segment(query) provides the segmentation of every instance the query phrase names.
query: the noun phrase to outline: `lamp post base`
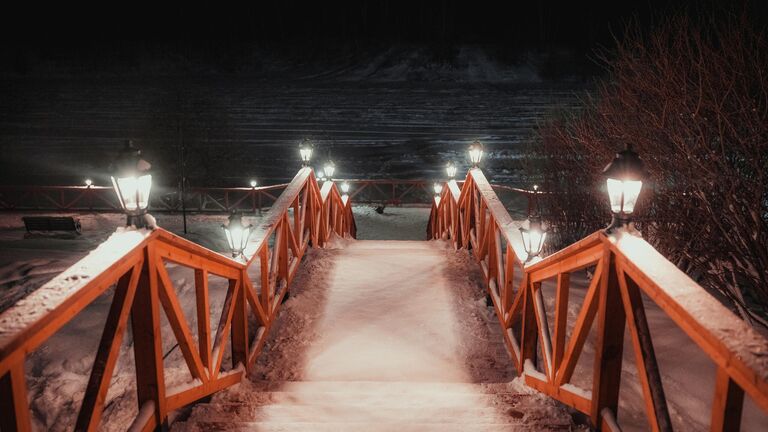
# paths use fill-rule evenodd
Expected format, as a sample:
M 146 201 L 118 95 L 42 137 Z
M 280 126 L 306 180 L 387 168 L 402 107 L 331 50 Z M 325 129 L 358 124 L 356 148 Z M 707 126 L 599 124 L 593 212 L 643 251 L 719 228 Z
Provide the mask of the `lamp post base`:
M 606 234 L 612 234 L 617 230 L 623 228 L 635 229 L 631 218 L 624 214 L 613 214 L 611 223 L 605 230 Z

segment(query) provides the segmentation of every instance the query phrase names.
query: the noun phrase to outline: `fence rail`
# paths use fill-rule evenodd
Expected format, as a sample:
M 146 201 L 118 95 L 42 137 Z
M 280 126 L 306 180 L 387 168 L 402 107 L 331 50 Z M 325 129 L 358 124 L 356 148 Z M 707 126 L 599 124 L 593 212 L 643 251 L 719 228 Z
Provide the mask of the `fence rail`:
M 150 211 L 157 213 L 187 211 L 197 213 L 230 213 L 234 211 L 256 213 L 272 207 L 288 184 L 279 184 L 267 186 L 227 188 L 196 187 L 185 190 L 183 206 L 180 191 L 172 188 L 154 187 L 149 206 Z M 0 211 L 67 211 L 122 212 L 113 187 L 93 186 L 0 186 Z M 433 195 L 433 182 L 426 180 L 406 180 L 388 179 L 376 180 L 354 179 L 339 179 L 334 182 L 340 184 L 346 181 L 350 186 L 349 196 L 357 203 L 397 206 L 402 205 L 427 205 Z M 502 185 L 492 185 L 498 195 L 504 197 L 508 208 L 525 209 L 525 198 L 531 195 L 530 191 Z
M 480 170 L 472 169 L 461 188 L 456 182 L 449 182 L 439 198 L 434 199 L 428 229 L 428 237 L 449 239 L 458 248 L 470 248 L 482 269 L 486 285 L 513 361 L 528 385 L 588 415 L 593 425 L 602 430 L 620 430 L 617 417 L 625 326 L 633 349 L 648 422 L 652 430 L 672 430 L 672 424 L 641 293 L 653 301 L 718 366 L 711 412 L 711 431 L 739 431 L 744 395 L 748 394 L 762 410 L 768 411 L 768 342 L 638 236 L 627 232 L 611 235 L 599 231 L 548 257 L 524 262 L 526 256 L 513 221 Z M 566 337 L 569 287 L 572 274 L 588 267 L 595 269 L 570 337 Z M 597 336 L 591 389 L 578 388 L 570 382 L 595 319 Z M 555 283 L 553 323 L 549 324 L 542 285 L 547 280 Z
M 0 428 L 4 431 L 31 430 L 24 364 L 27 356 L 110 288 L 114 286 L 114 294 L 74 430 L 98 430 L 107 394 L 129 318 L 132 329 L 139 413 L 130 429 L 141 431 L 152 430 L 165 422 L 169 412 L 239 382 L 253 364 L 265 341 L 276 314 L 309 244 L 322 248 L 334 234 L 354 237 L 356 230 L 349 199 L 340 195 L 331 182 L 319 187 L 311 170 L 307 168 L 301 170 L 274 203 L 246 250 L 247 262 L 235 260 L 204 248 L 159 228 L 153 231 L 121 229 L 89 255 L 0 315 Z M 182 387 L 167 388 L 164 375 L 161 329 L 161 311 L 165 314 L 193 380 Z M 194 270 L 197 329 L 197 341 L 182 310 L 176 289 L 166 267 L 168 263 Z M 224 278 L 228 284 L 225 301 L 214 332 L 210 324 L 209 275 Z M 232 366 L 223 364 L 228 343 L 231 350 Z M 252 281 L 250 273 L 259 275 Z

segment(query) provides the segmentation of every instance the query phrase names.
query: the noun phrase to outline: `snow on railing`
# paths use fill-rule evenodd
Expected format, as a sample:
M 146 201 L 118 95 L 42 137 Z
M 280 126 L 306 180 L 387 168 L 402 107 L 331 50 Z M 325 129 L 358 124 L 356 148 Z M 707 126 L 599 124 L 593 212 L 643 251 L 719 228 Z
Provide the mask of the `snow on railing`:
M 31 424 L 25 373 L 25 358 L 39 346 L 114 285 L 112 300 L 74 430 L 98 430 L 129 316 L 132 329 L 139 412 L 130 430 L 151 430 L 164 423 L 171 411 L 239 382 L 256 359 L 308 244 L 321 247 L 334 235 L 355 237 L 355 224 L 349 199 L 341 197 L 333 183 L 327 182 L 320 189 L 310 168 L 303 168 L 274 203 L 246 249 L 247 263 L 214 252 L 159 228 L 153 231 L 120 229 L 87 256 L 0 315 L 0 427 L 2 431 L 30 430 Z M 161 331 L 161 308 L 166 317 L 192 379 L 180 385 L 167 387 Z M 190 328 L 167 264 L 194 270 L 196 337 Z M 211 299 L 209 291 L 209 275 L 225 279 L 226 295 L 215 331 L 211 327 Z M 232 367 L 223 364 L 228 342 L 231 347 Z M 259 277 L 253 282 L 248 272 L 254 268 Z M 249 328 L 252 318 L 258 327 L 251 332 Z
M 616 430 L 620 387 L 625 328 L 629 331 L 648 424 L 652 430 L 671 430 L 672 424 L 641 293 L 645 294 L 688 336 L 693 340 L 718 368 L 710 416 L 711 430 L 739 430 L 745 391 L 763 411 L 768 411 L 768 341 L 732 313 L 635 233 L 621 232 L 611 235 L 599 231 L 543 259 L 522 260 L 526 256 L 511 218 L 479 169 L 471 169 L 461 189 L 452 181 L 434 201 L 428 229 L 430 239 L 450 239 L 456 248 L 471 248 L 482 269 L 486 285 L 514 364 L 528 385 L 588 415 L 593 425 L 602 430 Z M 580 388 L 570 382 L 595 319 L 597 336 L 593 364 L 591 389 Z M 593 270 L 583 303 L 568 338 L 568 305 L 571 274 L 588 268 Z M 553 326 L 549 324 L 542 284 L 551 281 L 555 284 Z M 698 418 L 702 413 L 689 413 Z

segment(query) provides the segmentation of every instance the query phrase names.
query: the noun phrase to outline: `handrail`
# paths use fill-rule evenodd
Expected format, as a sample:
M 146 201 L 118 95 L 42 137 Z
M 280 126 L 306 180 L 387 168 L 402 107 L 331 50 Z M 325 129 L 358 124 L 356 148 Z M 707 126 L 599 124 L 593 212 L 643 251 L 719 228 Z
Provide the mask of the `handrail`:
M 26 357 L 108 289 L 115 286 L 112 302 L 74 430 L 98 430 L 107 393 L 129 317 L 133 335 L 139 413 L 129 430 L 151 431 L 165 422 L 170 412 L 238 382 L 252 366 L 263 345 L 308 244 L 322 248 L 334 235 L 355 237 L 355 224 L 349 199 L 340 195 L 332 182 L 326 182 L 320 189 L 310 168 L 303 168 L 285 189 L 257 229 L 246 251 L 250 257 L 245 263 L 214 252 L 159 228 L 153 231 L 120 229 L 87 256 L 0 315 L 0 428 L 4 431 L 31 430 L 24 364 Z M 168 388 L 165 383 L 160 325 L 160 309 L 165 313 L 186 364 L 194 380 L 180 387 Z M 169 262 L 194 270 L 198 336 L 195 340 L 166 267 Z M 208 274 L 228 280 L 226 297 L 216 331 L 211 332 Z M 232 368 L 223 364 L 227 343 L 231 344 Z M 249 332 L 249 318 L 255 318 L 258 328 Z M 252 281 L 248 271 L 258 268 L 258 277 Z
M 184 194 L 184 206 L 182 206 L 180 191 L 176 188 L 154 186 L 148 209 L 155 213 L 170 212 L 181 212 L 182 208 L 188 212 L 229 214 L 233 211 L 256 213 L 271 207 L 288 184 L 249 187 L 188 187 Z M 0 189 L 0 211 L 78 211 L 101 212 L 122 212 L 113 187 L 91 185 L 39 186 L 12 186 L 2 185 Z M 397 205 L 422 205 L 433 195 L 432 180 L 382 179 L 337 179 L 336 183 L 346 182 L 351 185 L 350 198 L 359 203 Z M 530 196 L 531 191 L 495 184 L 491 186 L 499 193 Z
M 718 367 L 711 414 L 711 430 L 739 430 L 744 394 L 748 394 L 762 410 L 768 412 L 768 340 L 753 330 L 635 233 L 622 232 L 611 235 L 598 231 L 544 259 L 520 260 L 526 256 L 511 218 L 479 169 L 471 169 L 461 190 L 450 181 L 433 203 L 428 230 L 429 239 L 450 239 L 456 248 L 470 248 L 481 267 L 486 286 L 513 362 L 526 384 L 588 415 L 593 425 L 600 430 L 620 430 L 617 416 L 625 326 L 629 331 L 645 405 L 646 417 L 652 430 L 671 430 L 671 421 L 641 294 L 645 293 Z M 594 266 L 594 273 L 570 337 L 566 340 L 568 297 L 571 273 Z M 598 330 L 591 389 L 581 389 L 570 382 L 594 320 Z M 541 287 L 546 280 L 555 280 L 554 325 L 551 333 Z M 519 285 L 515 290 L 515 274 L 521 275 Z

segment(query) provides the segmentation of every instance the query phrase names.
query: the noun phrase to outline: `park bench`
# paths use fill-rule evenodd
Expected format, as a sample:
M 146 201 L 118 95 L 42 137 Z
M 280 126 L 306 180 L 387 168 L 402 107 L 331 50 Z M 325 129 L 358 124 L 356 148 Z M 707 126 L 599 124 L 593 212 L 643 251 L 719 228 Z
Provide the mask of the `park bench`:
M 78 234 L 81 234 L 81 226 L 80 221 L 68 216 L 26 216 L 22 218 L 28 233 L 35 232 L 60 231 L 73 231 Z

